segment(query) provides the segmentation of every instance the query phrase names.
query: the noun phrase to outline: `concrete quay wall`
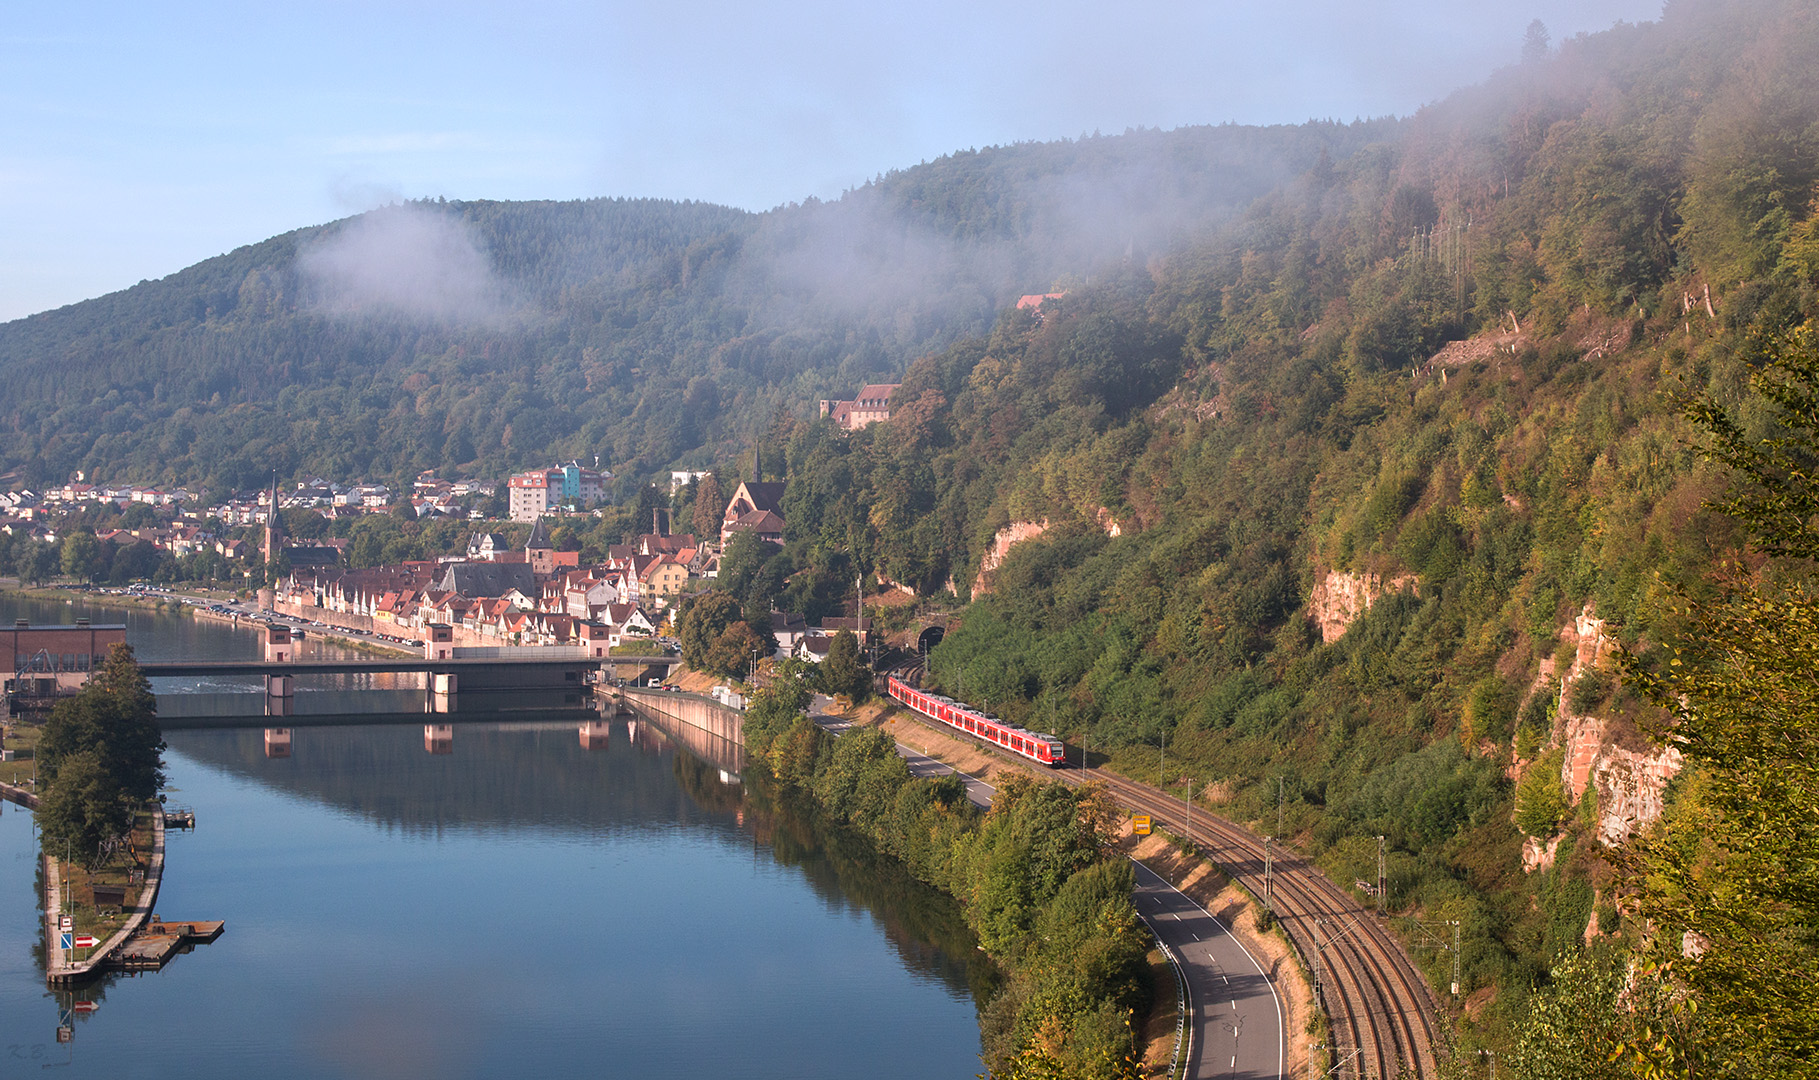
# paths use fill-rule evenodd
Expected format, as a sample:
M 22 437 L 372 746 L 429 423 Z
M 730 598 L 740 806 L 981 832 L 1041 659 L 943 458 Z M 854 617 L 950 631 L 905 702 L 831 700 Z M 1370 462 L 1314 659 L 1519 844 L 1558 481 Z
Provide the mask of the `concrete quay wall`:
M 737 745 L 743 748 L 742 713 L 726 707 L 711 699 L 690 694 L 627 688 L 620 691 L 626 704 L 637 711 L 670 718 Z

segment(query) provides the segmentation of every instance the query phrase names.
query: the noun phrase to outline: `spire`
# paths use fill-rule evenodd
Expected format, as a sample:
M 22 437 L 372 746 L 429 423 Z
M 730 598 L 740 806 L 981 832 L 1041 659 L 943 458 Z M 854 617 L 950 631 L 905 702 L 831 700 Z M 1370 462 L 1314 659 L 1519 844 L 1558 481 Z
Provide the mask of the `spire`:
M 276 474 L 274 471 L 270 492 L 262 555 L 265 563 L 269 566 L 277 551 L 277 545 L 281 539 L 281 532 L 278 525 L 278 502 L 276 480 Z

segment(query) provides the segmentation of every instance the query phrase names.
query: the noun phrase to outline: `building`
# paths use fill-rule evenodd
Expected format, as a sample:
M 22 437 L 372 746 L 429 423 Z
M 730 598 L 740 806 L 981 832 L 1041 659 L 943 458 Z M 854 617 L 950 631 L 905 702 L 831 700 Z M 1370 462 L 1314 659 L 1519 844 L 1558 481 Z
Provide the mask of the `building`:
M 37 702 L 47 706 L 58 697 L 76 693 L 87 682 L 91 672 L 102 663 L 111 644 L 125 642 L 125 624 L 94 625 L 81 618 L 73 625 L 33 625 L 22 619 L 0 634 L 10 637 L 11 648 L 0 646 L 0 677 L 5 679 L 5 689 L 15 711 Z
M 832 418 L 837 426 L 849 432 L 858 430 L 876 422 L 890 420 L 890 399 L 901 384 L 872 384 L 863 387 L 855 399 L 848 401 L 823 400 L 819 402 L 821 416 Z
M 721 538 L 723 544 L 729 540 L 733 533 L 741 531 L 755 531 L 765 540 L 782 545 L 785 522 L 781 512 L 781 502 L 786 486 L 783 482 L 744 481 L 736 490 L 724 514 Z
M 515 475 L 508 480 L 510 518 L 515 521 L 530 522 L 564 504 L 580 506 L 605 500 L 606 482 L 611 475 L 582 467 L 572 461 L 564 465 Z
M 1017 309 L 1035 311 L 1039 313 L 1040 309 L 1045 302 L 1052 300 L 1060 300 L 1066 295 L 1065 291 L 1040 294 L 1028 294 L 1021 296 L 1016 305 Z

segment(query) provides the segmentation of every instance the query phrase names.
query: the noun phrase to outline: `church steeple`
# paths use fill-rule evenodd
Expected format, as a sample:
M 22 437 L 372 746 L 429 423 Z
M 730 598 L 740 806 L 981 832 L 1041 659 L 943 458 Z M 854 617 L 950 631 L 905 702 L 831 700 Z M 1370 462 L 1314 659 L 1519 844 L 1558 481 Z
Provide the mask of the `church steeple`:
M 270 498 L 265 528 L 262 554 L 264 563 L 269 567 L 278 551 L 278 547 L 282 538 L 281 528 L 278 522 L 278 502 L 276 480 L 276 474 L 274 473 L 270 490 Z
M 763 476 L 761 461 L 761 445 L 754 445 L 754 452 L 753 469 L 751 479 L 752 482 L 762 482 Z

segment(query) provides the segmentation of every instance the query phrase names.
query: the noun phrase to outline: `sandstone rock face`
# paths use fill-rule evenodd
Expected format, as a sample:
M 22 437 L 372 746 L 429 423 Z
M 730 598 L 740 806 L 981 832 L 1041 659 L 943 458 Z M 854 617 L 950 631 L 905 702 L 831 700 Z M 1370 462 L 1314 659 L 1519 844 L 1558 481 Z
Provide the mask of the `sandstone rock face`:
M 1614 652 L 1617 644 L 1604 633 L 1604 621 L 1593 616 L 1588 607 L 1562 635 L 1577 644 L 1574 661 L 1562 681 L 1556 736 L 1566 750 L 1560 779 L 1575 805 L 1591 787 L 1596 793 L 1598 812 L 1597 836 L 1603 845 L 1613 848 L 1663 816 L 1665 787 L 1684 765 L 1681 753 L 1672 746 L 1651 754 L 1632 751 L 1605 742 L 1609 724 L 1603 718 L 1573 715 L 1570 705 L 1572 685 L 1583 675 L 1600 664 Z
M 1015 544 L 1040 535 L 1050 527 L 1050 522 L 1046 519 L 1041 522 L 1014 522 L 1001 529 L 995 534 L 991 547 L 982 559 L 978 573 L 972 588 L 972 594 L 975 598 L 989 594 L 991 575 L 1004 561 L 1010 550 Z
M 1386 579 L 1375 573 L 1330 571 L 1314 587 L 1309 601 L 1308 614 L 1320 630 L 1323 643 L 1330 644 L 1338 640 L 1355 620 L 1365 613 L 1379 597 L 1416 583 L 1414 575 L 1405 574 Z
M 1595 772 L 1598 802 L 1598 838 L 1605 847 L 1617 847 L 1639 830 L 1659 819 L 1665 811 L 1664 794 L 1667 784 L 1681 769 L 1684 763 L 1680 750 L 1671 746 L 1655 754 L 1643 754 L 1608 746 L 1600 756 Z
M 1526 873 L 1532 873 L 1550 868 L 1554 863 L 1558 847 L 1564 834 L 1555 836 L 1544 843 L 1535 837 L 1525 837 L 1522 854 L 1523 868 Z

